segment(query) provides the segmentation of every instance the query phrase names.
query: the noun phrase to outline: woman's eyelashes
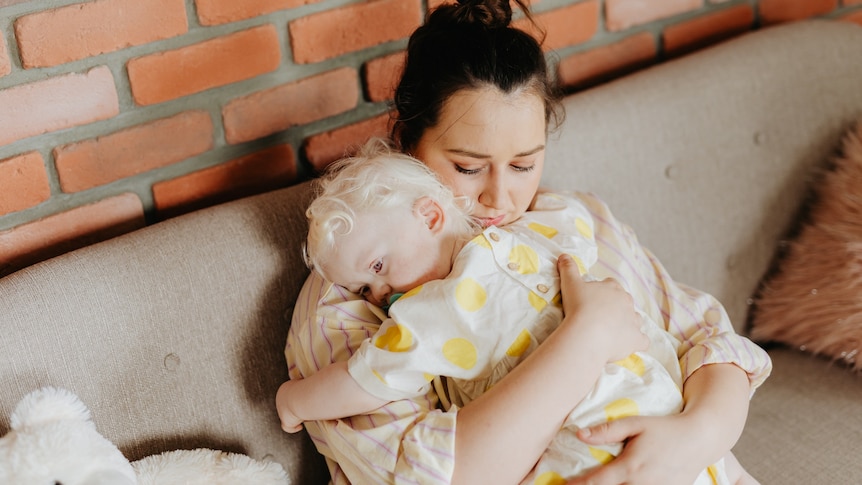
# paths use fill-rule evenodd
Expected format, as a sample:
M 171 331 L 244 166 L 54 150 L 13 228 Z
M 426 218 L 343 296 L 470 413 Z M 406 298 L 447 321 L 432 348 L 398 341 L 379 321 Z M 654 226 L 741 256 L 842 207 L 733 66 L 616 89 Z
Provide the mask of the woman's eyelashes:
M 473 168 L 468 168 L 463 166 L 456 163 L 454 166 L 457 172 L 467 175 L 474 175 L 479 173 L 485 170 L 485 167 Z M 519 173 L 525 173 L 532 172 L 535 168 L 535 163 L 532 163 L 528 165 L 518 164 L 514 164 L 508 165 L 512 170 Z
M 469 169 L 457 164 L 454 164 L 456 171 L 463 174 L 469 175 L 473 175 L 478 173 L 482 171 L 482 168 L 470 169 Z

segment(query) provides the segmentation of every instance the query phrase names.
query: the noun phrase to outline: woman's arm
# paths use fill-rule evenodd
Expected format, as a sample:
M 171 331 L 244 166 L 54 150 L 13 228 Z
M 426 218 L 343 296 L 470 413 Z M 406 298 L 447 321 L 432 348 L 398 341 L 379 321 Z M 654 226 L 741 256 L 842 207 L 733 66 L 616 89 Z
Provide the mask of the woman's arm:
M 567 485 L 616 485 L 623 484 L 646 485 L 690 485 L 707 466 L 718 461 L 737 441 L 745 424 L 748 407 L 749 383 L 746 373 L 734 364 L 713 364 L 699 368 L 686 382 L 684 388 L 685 406 L 682 414 L 662 417 L 632 417 L 606 423 L 589 429 L 589 434 L 579 432 L 579 437 L 589 444 L 618 443 L 627 440 L 624 452 L 614 461 L 592 473 L 571 481 Z
M 536 463 L 569 412 L 592 388 L 606 363 L 624 358 L 637 350 L 644 350 L 648 343 L 645 335 L 640 332 L 641 319 L 635 313 L 630 296 L 614 281 L 584 283 L 580 276 L 575 261 L 565 254 L 559 260 L 565 317 L 556 331 L 532 354 L 499 383 L 459 412 L 457 423 L 455 471 L 452 480 L 452 484 L 493 483 L 517 483 Z M 566 385 L 548 385 L 565 381 Z
M 745 423 L 751 393 L 770 373 L 771 363 L 765 351 L 735 332 L 722 305 L 708 294 L 677 284 L 655 257 L 641 246 L 630 229 L 617 221 L 604 204 L 594 198 L 583 197 L 599 224 L 596 229 L 602 242 L 600 262 L 609 269 L 635 297 L 638 304 L 680 341 L 678 352 L 684 380 L 683 392 L 685 403 L 682 414 L 665 417 L 637 417 L 621 419 L 592 428 L 580 437 L 591 444 L 627 442 L 624 452 L 611 463 L 596 472 L 572 481 L 571 485 L 589 483 L 600 484 L 688 484 L 694 482 L 696 475 L 730 450 L 740 435 Z
M 391 402 L 370 414 L 345 420 L 305 422 L 305 427 L 318 449 L 326 458 L 334 484 L 360 483 L 516 483 L 532 468 L 569 411 L 588 393 L 606 362 L 619 359 L 645 347 L 649 341 L 640 330 L 641 319 L 635 314 L 630 296 L 612 281 L 583 283 L 572 260 L 566 257 L 561 267 L 565 319 L 559 328 L 510 374 L 481 397 L 459 410 L 442 412 L 433 393 L 415 399 Z M 332 362 L 345 361 L 376 331 L 385 315 L 358 296 L 326 282 L 313 272 L 300 293 L 294 312 L 285 353 L 291 378 L 309 377 Z M 570 379 L 576 367 L 578 382 L 560 386 L 560 382 Z
M 293 433 L 300 430 L 303 421 L 332 420 L 368 413 L 384 405 L 388 402 L 370 394 L 360 387 L 348 372 L 347 362 L 342 361 L 328 365 L 315 374 L 305 379 L 296 379 L 283 382 L 276 395 L 276 405 L 284 431 Z

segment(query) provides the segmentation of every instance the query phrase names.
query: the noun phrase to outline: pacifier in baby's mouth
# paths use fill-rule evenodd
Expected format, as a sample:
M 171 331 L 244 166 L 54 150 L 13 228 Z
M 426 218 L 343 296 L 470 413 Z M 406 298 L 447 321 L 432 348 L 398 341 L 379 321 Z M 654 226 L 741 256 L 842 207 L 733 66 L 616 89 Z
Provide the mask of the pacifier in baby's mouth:
M 394 293 L 389 297 L 388 302 L 385 303 L 382 307 L 383 311 L 387 312 L 387 315 L 389 309 L 394 302 L 398 300 L 405 293 Z

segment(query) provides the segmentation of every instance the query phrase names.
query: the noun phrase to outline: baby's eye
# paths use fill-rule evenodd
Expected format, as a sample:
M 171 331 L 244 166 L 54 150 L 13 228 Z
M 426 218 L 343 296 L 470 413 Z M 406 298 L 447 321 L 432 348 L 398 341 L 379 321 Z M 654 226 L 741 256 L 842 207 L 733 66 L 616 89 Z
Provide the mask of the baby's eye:
M 373 264 L 372 269 L 377 273 L 379 273 L 382 269 L 383 265 L 382 260 L 378 260 Z
M 365 297 L 369 291 L 369 287 L 368 286 L 364 286 L 360 288 L 359 289 L 357 292 L 359 295 Z

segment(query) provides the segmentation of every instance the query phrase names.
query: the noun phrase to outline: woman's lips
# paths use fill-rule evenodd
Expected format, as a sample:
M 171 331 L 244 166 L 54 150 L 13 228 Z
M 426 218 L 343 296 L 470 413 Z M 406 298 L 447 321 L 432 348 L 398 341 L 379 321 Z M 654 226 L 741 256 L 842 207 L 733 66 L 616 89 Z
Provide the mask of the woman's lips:
M 493 225 L 499 225 L 505 218 L 505 214 L 494 217 L 486 218 L 475 218 L 484 229 Z

